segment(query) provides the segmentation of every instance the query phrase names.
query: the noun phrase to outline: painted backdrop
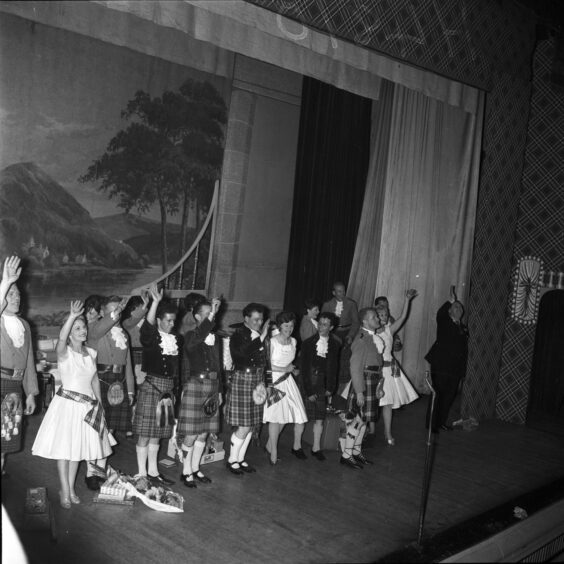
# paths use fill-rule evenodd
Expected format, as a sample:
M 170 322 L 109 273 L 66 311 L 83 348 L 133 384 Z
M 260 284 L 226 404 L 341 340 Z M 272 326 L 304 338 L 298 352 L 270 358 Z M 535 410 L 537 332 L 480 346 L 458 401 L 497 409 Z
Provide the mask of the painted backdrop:
M 128 294 L 131 289 L 151 281 L 179 259 L 191 243 L 205 215 L 222 162 L 224 129 L 231 87 L 224 78 L 74 34 L 3 14 L 0 20 L 0 257 L 17 252 L 25 261 L 24 295 L 27 301 L 26 314 L 44 334 L 56 333 L 69 300 L 94 294 Z

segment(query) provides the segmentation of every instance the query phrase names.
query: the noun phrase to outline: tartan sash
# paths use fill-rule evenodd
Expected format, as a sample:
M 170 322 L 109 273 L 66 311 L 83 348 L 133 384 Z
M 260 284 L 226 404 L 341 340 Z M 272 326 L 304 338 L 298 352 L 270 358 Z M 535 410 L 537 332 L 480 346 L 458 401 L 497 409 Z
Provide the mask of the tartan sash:
M 102 408 L 98 400 L 77 392 L 68 390 L 64 390 L 61 385 L 56 394 L 61 397 L 82 403 L 88 404 L 92 406 L 85 416 L 84 421 L 96 430 L 102 439 L 107 432 L 106 424 Z
M 281 383 L 291 376 L 290 372 L 284 374 L 269 386 L 268 385 L 267 403 L 268 407 L 275 404 L 283 398 L 287 394 L 274 386 Z

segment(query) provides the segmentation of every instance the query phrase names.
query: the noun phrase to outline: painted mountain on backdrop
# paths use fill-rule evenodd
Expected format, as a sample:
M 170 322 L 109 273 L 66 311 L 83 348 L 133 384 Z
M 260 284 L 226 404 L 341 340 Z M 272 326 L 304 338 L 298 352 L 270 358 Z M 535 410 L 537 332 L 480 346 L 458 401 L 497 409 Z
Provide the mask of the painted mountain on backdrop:
M 127 268 L 144 267 L 138 254 L 130 245 L 114 239 L 106 234 L 93 219 L 85 208 L 63 187 L 33 162 L 23 162 L 8 166 L 0 171 L 0 252 L 3 256 L 16 252 L 23 256 L 27 256 L 42 267 L 54 267 L 70 262 L 100 266 Z

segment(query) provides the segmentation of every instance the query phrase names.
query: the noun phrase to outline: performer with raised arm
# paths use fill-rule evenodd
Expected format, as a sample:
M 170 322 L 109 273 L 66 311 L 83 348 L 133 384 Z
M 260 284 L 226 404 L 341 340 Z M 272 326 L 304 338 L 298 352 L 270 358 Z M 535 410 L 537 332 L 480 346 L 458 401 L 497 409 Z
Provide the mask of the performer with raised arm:
M 196 482 L 210 483 L 211 479 L 203 474 L 200 469 L 200 461 L 206 445 L 206 440 L 209 433 L 218 433 L 220 429 L 219 410 L 222 400 L 221 370 L 220 361 L 220 343 L 213 332 L 215 324 L 215 317 L 221 304 L 221 300 L 213 298 L 211 302 L 201 301 L 194 307 L 193 312 L 197 326 L 186 333 L 184 339 L 184 358 L 189 362 L 189 375 L 183 387 L 180 414 L 178 422 L 177 435 L 184 438 L 182 443 L 183 459 L 183 470 L 180 478 L 184 485 L 191 488 L 196 487 Z
M 433 384 L 437 393 L 433 422 L 429 422 L 430 414 L 428 409 L 426 427 L 431 423 L 433 433 L 442 430 L 452 430 L 452 426 L 447 425 L 448 415 L 457 393 L 460 382 L 465 377 L 468 348 L 468 329 L 462 321 L 464 310 L 462 303 L 458 301 L 455 290 L 455 286 L 451 286 L 449 300 L 440 307 L 436 315 L 437 329 L 437 339 L 425 357 L 431 366 L 431 375 Z
M 149 288 L 152 300 L 149 310 L 140 331 L 140 340 L 143 347 L 143 370 L 146 374 L 146 378 L 140 387 L 133 422 L 133 431 L 138 438 L 136 449 L 139 475 L 147 476 L 153 485 L 170 485 L 175 482 L 160 474 L 157 463 L 159 448 L 161 439 L 169 439 L 172 435 L 174 423 L 173 398 L 173 390 L 179 379 L 179 356 L 181 352 L 183 341 L 181 337 L 173 333 L 176 316 L 176 306 L 163 300 L 163 291 L 154 284 Z
M 70 303 L 70 313 L 60 332 L 56 348 L 58 365 L 61 377 L 61 385 L 50 404 L 39 429 L 32 450 L 32 454 L 50 459 L 56 459 L 61 489 L 59 493 L 61 506 L 66 509 L 81 502 L 75 491 L 75 482 L 80 460 L 104 459 L 111 454 L 112 446 L 117 443 L 108 432 L 101 403 L 101 393 L 96 368 L 96 351 L 86 346 L 87 334 L 87 323 L 83 315 L 84 309 L 82 302 L 75 301 Z
M 269 320 L 263 323 L 264 313 L 264 307 L 256 303 L 250 303 L 243 310 L 244 324 L 230 337 L 230 351 L 233 362 L 233 371 L 226 398 L 225 415 L 226 422 L 235 428 L 231 436 L 231 447 L 229 457 L 226 464 L 229 471 L 234 474 L 238 475 L 257 471 L 245 459 L 246 452 L 252 436 L 252 429 L 262 421 L 264 403 L 266 399 L 266 389 L 264 385 L 267 356 L 266 341 L 269 329 Z
M 89 326 L 88 346 L 97 351 L 97 369 L 101 392 L 101 399 L 107 424 L 112 433 L 117 431 L 126 434 L 131 431 L 132 407 L 135 395 L 135 385 L 130 346 L 130 338 L 120 324 L 120 316 L 127 303 L 127 298 L 123 299 L 117 296 L 109 296 L 102 300 L 102 317 L 91 322 Z M 92 490 L 98 490 L 103 479 L 94 474 L 89 464 L 89 473 L 85 479 L 88 488 Z M 97 467 L 105 469 L 107 460 L 101 459 L 96 461 Z
M 3 476 L 6 454 L 20 451 L 22 443 L 22 416 L 32 414 L 36 407 L 35 397 L 39 392 L 34 357 L 31 344 L 31 331 L 28 323 L 18 315 L 20 308 L 20 293 L 16 284 L 21 272 L 20 259 L 14 255 L 5 260 L 0 288 L 1 327 L 0 334 L 0 359 L 2 428 L 1 445 L 1 463 Z M 23 406 L 22 388 L 25 395 L 25 410 Z
M 382 375 L 384 379 L 383 389 L 384 395 L 379 401 L 382 411 L 385 429 L 385 440 L 389 446 L 395 445 L 395 440 L 391 434 L 392 410 L 396 409 L 417 399 L 418 395 L 409 381 L 403 373 L 397 361 L 393 356 L 394 336 L 406 321 L 409 311 L 410 301 L 417 296 L 416 290 L 411 289 L 406 291 L 403 308 L 399 318 L 393 322 L 389 324 L 389 310 L 386 305 L 375 306 L 380 322 L 380 327 L 377 331 L 378 336 L 384 341 L 383 362 Z
M 362 442 L 368 422 L 375 421 L 378 407 L 378 401 L 383 395 L 383 379 L 381 373 L 381 368 L 383 363 L 382 354 L 384 350 L 384 341 L 375 333 L 380 325 L 376 310 L 372 308 L 365 308 L 358 312 L 362 325 L 351 347 L 351 357 L 350 361 L 351 383 L 348 398 L 346 417 L 347 427 L 344 452 L 339 462 L 355 470 L 373 462 L 365 458 L 361 450 Z

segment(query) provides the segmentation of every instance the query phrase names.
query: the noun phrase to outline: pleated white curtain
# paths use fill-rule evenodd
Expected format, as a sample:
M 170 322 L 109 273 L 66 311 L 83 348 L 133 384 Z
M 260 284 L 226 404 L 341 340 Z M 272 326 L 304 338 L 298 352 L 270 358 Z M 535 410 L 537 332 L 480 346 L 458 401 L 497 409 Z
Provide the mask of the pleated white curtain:
M 405 289 L 416 288 L 420 295 L 413 301 L 410 316 L 402 332 L 404 348 L 399 358 L 407 375 L 420 391 L 427 391 L 424 381 L 427 364 L 423 359 L 436 334 L 435 314 L 440 305 L 448 298 L 450 285 L 456 285 L 459 299 L 466 303 L 469 282 L 477 197 L 482 125 L 483 97 L 481 93 L 476 97 L 476 105 L 471 112 L 436 100 L 395 83 L 389 137 L 373 147 L 372 162 L 381 162 L 383 153 L 388 154 L 385 174 L 370 169 L 365 197 L 365 203 L 349 283 L 349 294 L 363 306 L 372 305 L 375 295 L 387 295 L 391 312 L 396 318 L 401 311 Z M 375 234 L 361 227 L 372 223 L 381 223 L 379 250 Z M 365 271 L 370 271 L 371 280 L 366 280 Z

